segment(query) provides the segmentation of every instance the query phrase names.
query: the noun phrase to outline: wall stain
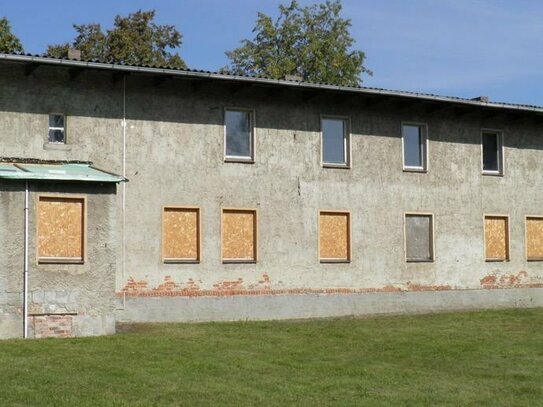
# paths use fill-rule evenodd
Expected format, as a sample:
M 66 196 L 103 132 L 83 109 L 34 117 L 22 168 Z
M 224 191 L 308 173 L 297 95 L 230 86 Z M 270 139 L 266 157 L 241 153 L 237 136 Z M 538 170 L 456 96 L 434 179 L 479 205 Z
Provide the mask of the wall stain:
M 539 282 L 533 282 L 526 271 L 521 271 L 516 274 L 507 274 L 499 275 L 495 273 L 486 276 L 481 279 L 480 283 L 483 288 L 491 289 L 510 288 L 543 288 L 543 283 Z
M 272 279 L 265 272 L 257 284 L 245 285 L 243 278 L 219 281 L 214 284 L 211 289 L 200 289 L 201 280 L 197 282 L 190 277 L 186 283 L 176 283 L 171 276 L 165 276 L 163 282 L 154 288 L 150 288 L 148 282 L 144 280 L 136 280 L 130 276 L 124 288 L 117 292 L 117 296 L 138 297 L 161 297 L 165 296 L 180 297 L 215 297 L 269 295 L 312 295 L 343 294 L 376 293 L 407 292 L 442 291 L 457 290 L 462 289 L 448 285 L 429 285 L 419 284 L 408 281 L 403 285 L 388 285 L 381 287 L 357 288 L 271 288 Z M 529 288 L 543 288 L 543 283 L 529 282 L 528 275 L 524 270 L 516 274 L 499 276 L 495 274 L 487 275 L 480 280 L 481 286 L 486 289 Z

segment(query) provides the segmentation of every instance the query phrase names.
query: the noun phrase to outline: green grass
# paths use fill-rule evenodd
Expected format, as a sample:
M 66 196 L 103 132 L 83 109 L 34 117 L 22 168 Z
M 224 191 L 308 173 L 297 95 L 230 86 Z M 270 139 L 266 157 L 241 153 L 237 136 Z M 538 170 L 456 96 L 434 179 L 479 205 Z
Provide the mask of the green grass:
M 330 320 L 188 324 L 148 324 L 131 326 L 128 331 L 114 336 L 97 338 L 0 341 L 0 406 L 171 406 L 184 405 L 285 406 L 289 405 L 320 406 L 334 405 L 347 406 L 396 405 L 528 406 L 543 405 L 543 308 L 503 311 Z

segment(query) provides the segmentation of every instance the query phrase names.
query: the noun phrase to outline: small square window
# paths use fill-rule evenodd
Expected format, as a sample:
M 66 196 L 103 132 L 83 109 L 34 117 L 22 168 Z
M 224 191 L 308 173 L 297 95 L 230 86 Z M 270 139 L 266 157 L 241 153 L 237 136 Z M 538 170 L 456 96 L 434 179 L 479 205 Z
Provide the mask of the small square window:
M 350 145 L 348 125 L 348 120 L 343 118 L 331 118 L 323 117 L 321 121 L 322 151 L 322 162 L 324 166 L 348 167 L 350 164 L 349 160 L 350 154 Z
M 163 211 L 163 260 L 165 263 L 200 262 L 200 212 L 198 208 L 173 207 L 166 207 Z
M 482 131 L 482 168 L 483 174 L 502 175 L 503 173 L 503 146 L 502 133 L 493 131 Z
M 66 144 L 65 123 L 65 116 L 61 114 L 50 114 L 49 117 L 48 143 L 59 143 Z
M 341 212 L 321 211 L 319 214 L 319 257 L 321 262 L 349 262 L 351 258 L 350 214 L 347 212 Z
M 225 109 L 225 161 L 239 161 L 252 162 L 254 158 L 254 137 L 253 112 L 248 110 L 241 110 Z
M 254 263 L 257 259 L 257 227 L 256 210 L 236 209 L 223 209 L 222 214 L 222 234 L 221 238 L 222 256 L 223 263 Z
M 433 216 L 425 214 L 405 214 L 405 236 L 406 258 L 407 262 L 426 262 L 433 261 L 434 257 L 433 244 Z
M 404 170 L 408 170 L 423 171 L 427 169 L 427 151 L 426 147 L 427 143 L 426 126 L 417 124 L 402 124 L 403 161 Z
M 81 198 L 53 197 L 41 196 L 38 199 L 37 214 L 37 240 L 38 258 L 40 262 L 61 263 L 82 263 L 84 260 L 85 226 L 85 199 Z
M 535 217 L 526 217 L 526 255 L 528 261 L 543 261 L 543 217 Z
M 484 226 L 485 232 L 485 257 L 486 261 L 508 261 L 510 257 L 509 256 L 509 220 L 507 216 L 485 216 L 485 222 Z

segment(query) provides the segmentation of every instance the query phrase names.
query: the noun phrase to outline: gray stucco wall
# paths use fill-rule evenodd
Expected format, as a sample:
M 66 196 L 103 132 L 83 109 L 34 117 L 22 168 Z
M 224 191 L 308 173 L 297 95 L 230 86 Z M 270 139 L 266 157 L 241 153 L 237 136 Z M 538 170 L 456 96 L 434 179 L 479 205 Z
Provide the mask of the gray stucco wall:
M 116 226 L 115 186 L 39 183 L 30 183 L 29 210 L 29 320 L 30 336 L 55 335 L 51 332 L 36 332 L 36 323 L 43 327 L 56 325 L 55 319 L 63 322 L 62 336 L 88 336 L 115 333 L 114 299 L 117 243 L 115 234 Z M 23 335 L 23 273 L 24 251 L 24 184 L 17 182 L 1 182 L 0 190 L 0 338 L 19 337 Z M 36 210 L 37 198 L 39 194 L 49 196 L 85 196 L 87 205 L 86 252 L 84 264 L 40 264 L 37 259 L 36 236 Z
M 202 319 L 206 319 L 206 297 L 222 297 L 225 315 L 229 315 L 229 295 L 305 294 L 310 296 L 323 293 L 362 294 L 369 292 L 469 290 L 484 301 L 494 292 L 499 296 L 502 291 L 489 288 L 543 288 L 543 263 L 525 261 L 524 216 L 543 215 L 541 177 L 543 166 L 542 125 L 531 119 L 512 122 L 507 112 L 474 111 L 460 116 L 450 109 L 427 109 L 422 103 L 402 104 L 331 92 L 305 93 L 301 91 L 252 86 L 246 87 L 212 81 L 168 80 L 159 83 L 153 78 L 134 75 L 126 77 L 126 173 L 125 252 L 119 244 L 116 267 L 116 288 L 119 298 L 127 297 L 126 308 L 116 314 L 121 320 L 133 319 L 152 296 L 190 297 L 191 304 L 202 304 Z M 7 90 L 0 95 L 0 133 L 1 156 L 90 160 L 110 171 L 121 172 L 123 153 L 123 80 L 116 80 L 106 72 L 84 71 L 71 80 L 68 70 L 41 66 L 27 78 L 22 68 L 1 66 L 0 85 Z M 202 219 L 202 261 L 198 264 L 163 264 L 161 257 L 161 213 L 164 205 L 200 206 Z M 258 262 L 254 264 L 222 264 L 220 257 L 220 208 L 258 208 Z M 320 264 L 318 257 L 318 211 L 322 209 L 350 210 L 352 223 L 352 262 L 345 264 Z M 255 164 L 224 163 L 223 155 L 223 113 L 228 106 L 255 110 Z M 320 115 L 341 115 L 350 118 L 352 169 L 322 168 L 320 156 Z M 421 212 L 434 214 L 435 258 L 432 263 L 409 263 L 405 262 L 403 221 L 405 212 Z M 426 123 L 429 137 L 427 173 L 411 173 L 402 171 L 401 122 Z M 500 263 L 484 262 L 483 214 L 510 215 L 511 261 Z M 481 175 L 481 128 L 502 129 L 505 143 L 505 173 L 503 177 Z M 59 150 L 44 146 L 47 133 L 47 113 L 66 112 L 68 147 Z M 180 298 L 162 298 L 165 315 L 173 315 L 167 307 L 183 306 Z M 116 202 L 120 220 L 123 214 L 121 189 Z M 119 226 L 116 237 L 120 244 L 123 234 Z M 439 296 L 444 302 L 447 309 L 447 296 Z M 386 303 L 388 294 L 378 297 Z

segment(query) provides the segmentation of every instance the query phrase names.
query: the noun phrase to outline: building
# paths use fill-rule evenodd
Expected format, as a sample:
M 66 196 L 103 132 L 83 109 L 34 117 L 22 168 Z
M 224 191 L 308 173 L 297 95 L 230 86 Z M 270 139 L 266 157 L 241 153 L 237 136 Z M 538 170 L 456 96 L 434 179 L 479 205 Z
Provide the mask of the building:
M 29 336 L 105 334 L 114 331 L 114 321 L 190 321 L 297 318 L 460 309 L 543 306 L 543 107 L 490 102 L 485 98 L 467 99 L 366 88 L 355 88 L 194 71 L 0 54 L 0 239 L 0 337 L 22 336 L 24 315 L 28 314 Z M 62 249 L 40 252 L 42 241 L 64 242 L 75 250 L 67 258 Z M 55 201 L 71 203 L 75 210 L 54 209 L 42 216 L 40 209 Z M 24 244 L 25 184 L 28 191 L 28 245 Z M 28 288 L 24 287 L 24 247 L 28 247 Z M 43 235 L 42 218 L 60 227 Z M 32 178 L 24 167 L 30 165 L 47 180 Z M 79 171 L 91 173 L 97 180 L 82 179 Z M 77 179 L 65 182 L 62 171 Z M 24 291 L 29 305 L 24 311 Z M 76 234 L 70 224 L 79 224 Z

